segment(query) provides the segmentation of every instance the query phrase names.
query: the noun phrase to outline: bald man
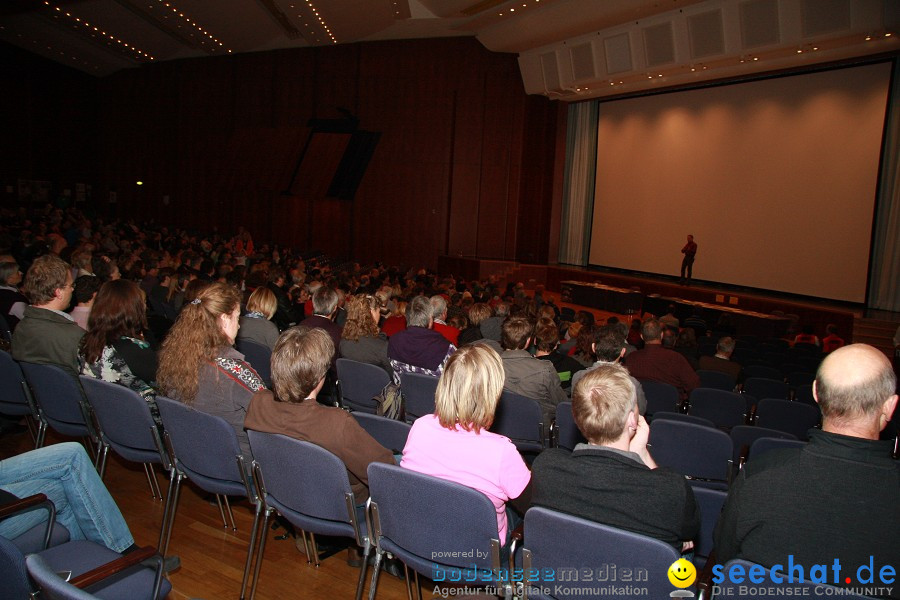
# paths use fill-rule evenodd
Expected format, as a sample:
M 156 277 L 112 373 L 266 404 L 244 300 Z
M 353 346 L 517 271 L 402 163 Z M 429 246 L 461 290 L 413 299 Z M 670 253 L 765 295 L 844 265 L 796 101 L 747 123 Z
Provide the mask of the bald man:
M 823 414 L 822 430 L 810 430 L 810 442 L 803 449 L 773 450 L 748 462 L 733 484 L 715 532 L 716 559 L 720 565 L 732 558 L 741 558 L 779 570 L 784 577 L 792 571 L 787 565 L 802 565 L 804 578 L 809 581 L 813 565 L 826 565 L 827 583 L 844 587 L 868 587 L 866 595 L 900 599 L 900 587 L 895 579 L 900 563 L 900 462 L 890 458 L 894 440 L 879 441 L 879 437 L 897 406 L 896 377 L 886 356 L 869 345 L 855 344 L 835 350 L 821 364 L 812 390 Z M 872 569 L 874 581 L 866 582 L 868 570 Z M 836 558 L 840 571 L 835 572 Z

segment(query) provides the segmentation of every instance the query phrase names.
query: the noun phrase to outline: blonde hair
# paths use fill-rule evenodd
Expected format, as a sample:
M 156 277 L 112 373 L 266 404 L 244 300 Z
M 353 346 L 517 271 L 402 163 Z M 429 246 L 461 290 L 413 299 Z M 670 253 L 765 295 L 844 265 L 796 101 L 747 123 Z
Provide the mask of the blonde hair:
M 271 370 L 272 382 L 276 400 L 285 402 L 298 403 L 308 397 L 325 375 L 331 363 L 331 358 L 334 353 L 334 345 L 330 336 L 323 329 L 295 326 L 282 333 L 275 346 L 271 360 Z
M 435 414 L 442 426 L 452 430 L 457 424 L 464 430 L 478 432 L 491 426 L 503 387 L 504 373 L 500 357 L 493 349 L 486 345 L 476 343 L 460 348 L 452 354 L 446 365 L 439 381 L 435 395 Z
M 616 364 L 605 364 L 589 370 L 577 383 L 572 394 L 572 409 L 575 422 L 578 428 L 589 442 L 600 445 L 607 444 L 619 438 L 623 432 L 629 413 L 634 411 L 637 404 L 636 389 L 627 370 L 623 366 Z
M 255 289 L 248 298 L 247 305 L 248 312 L 259 312 L 267 319 L 271 319 L 275 313 L 278 305 L 276 296 L 270 289 L 265 286 L 260 286 Z
M 157 376 L 160 391 L 165 395 L 191 405 L 197 395 L 199 372 L 204 364 L 216 360 L 223 348 L 231 344 L 221 327 L 219 317 L 233 312 L 240 306 L 240 293 L 232 286 L 217 281 L 201 289 L 194 300 L 184 305 L 176 321 L 165 338 L 159 353 L 159 365 Z
M 350 297 L 346 304 L 347 318 L 343 328 L 341 338 L 350 341 L 357 341 L 362 337 L 376 337 L 379 332 L 377 324 L 372 316 L 372 311 L 380 310 L 380 303 L 377 297 L 365 294 L 358 294 Z

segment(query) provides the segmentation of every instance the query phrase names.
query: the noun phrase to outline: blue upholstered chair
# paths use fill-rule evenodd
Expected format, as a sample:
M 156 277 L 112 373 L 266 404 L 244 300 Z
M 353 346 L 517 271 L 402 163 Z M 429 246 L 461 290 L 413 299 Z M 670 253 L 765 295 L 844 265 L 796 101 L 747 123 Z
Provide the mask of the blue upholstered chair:
M 412 422 L 419 417 L 433 413 L 435 409 L 435 395 L 439 378 L 423 374 L 403 371 L 400 375 L 400 385 L 404 400 L 407 422 Z
M 385 370 L 378 366 L 343 358 L 339 358 L 336 362 L 337 372 L 343 407 L 355 411 L 375 414 L 377 410 L 377 403 L 373 400 L 391 380 Z

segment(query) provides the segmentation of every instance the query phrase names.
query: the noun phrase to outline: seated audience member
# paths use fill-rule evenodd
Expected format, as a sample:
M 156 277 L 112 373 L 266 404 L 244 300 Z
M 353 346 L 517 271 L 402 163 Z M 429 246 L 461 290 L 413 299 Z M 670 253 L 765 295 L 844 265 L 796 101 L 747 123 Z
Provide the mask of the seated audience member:
M 272 356 L 272 390 L 262 389 L 252 396 L 244 423 L 247 429 L 269 433 L 276 433 L 316 444 L 338 456 L 346 466 L 356 505 L 364 503 L 368 496 L 367 467 L 372 462 L 394 464 L 392 451 L 382 446 L 364 430 L 347 411 L 319 404 L 316 398 L 322 388 L 334 351 L 330 337 L 321 329 L 296 326 L 285 331 L 279 339 Z
M 900 566 L 900 517 L 900 462 L 891 459 L 894 440 L 879 440 L 879 435 L 889 421 L 897 405 L 896 378 L 889 361 L 879 350 L 864 344 L 852 344 L 829 353 L 820 366 L 812 389 L 823 414 L 822 430 L 810 430 L 810 442 L 803 448 L 772 450 L 746 463 L 733 484 L 714 533 L 716 557 L 720 564 L 737 557 L 771 568 L 781 564 L 782 574 L 789 575 L 787 564 L 800 565 L 808 578 L 814 565 L 838 565 L 843 570 L 828 581 L 847 588 L 864 585 L 857 579 L 858 567 L 874 565 L 872 586 L 879 586 L 879 570 L 885 565 Z M 895 582 L 875 595 L 900 599 Z
M 480 325 L 483 337 L 497 342 L 501 342 L 502 336 L 502 325 L 509 315 L 510 305 L 505 302 L 499 302 L 493 308 L 493 316 L 483 319 Z
M 122 385 L 138 393 L 149 403 L 154 417 L 158 418 L 158 411 L 153 401 L 157 391 L 152 387 L 156 381 L 157 363 L 156 353 L 144 339 L 144 333 L 147 329 L 146 308 L 142 291 L 137 284 L 128 280 L 120 279 L 106 282 L 100 287 L 90 318 L 90 328 L 83 338 L 81 348 L 82 367 L 81 374 Z
M 265 286 L 274 294 L 276 301 L 276 308 L 272 317 L 269 317 L 279 330 L 283 330 L 300 321 L 301 321 L 300 314 L 286 291 L 287 285 L 284 269 L 278 266 L 271 266 L 268 271 L 268 282 Z
M 71 540 L 88 540 L 102 545 L 116 552 L 122 553 L 137 549 L 130 531 L 118 507 L 101 480 L 91 460 L 82 446 L 75 442 L 63 442 L 23 453 L 0 461 L 0 489 L 20 498 L 42 493 L 56 506 L 56 520 L 69 531 Z M 36 510 L 0 520 L 0 537 L 14 538 L 48 519 L 46 510 Z
M 691 488 L 683 476 L 666 468 L 658 468 L 647 448 L 649 426 L 638 410 L 634 384 L 626 369 L 620 365 L 604 364 L 586 372 L 574 387 L 572 405 L 575 424 L 589 442 L 577 445 L 573 452 L 558 448 L 545 450 L 534 460 L 532 504 L 555 510 L 661 540 L 683 552 L 693 547 L 692 540 L 699 534 L 700 514 Z
M 196 298 L 186 303 L 163 343 L 159 355 L 158 384 L 160 392 L 199 411 L 222 417 L 231 424 L 237 435 L 243 455 L 250 462 L 252 455 L 243 423 L 251 396 L 265 386 L 260 377 L 232 346 L 239 328 L 240 294 L 236 289 L 224 283 L 214 282 L 201 289 Z
M 572 378 L 574 374 L 585 369 L 584 365 L 572 357 L 560 353 L 556 351 L 559 345 L 559 334 L 557 325 L 550 319 L 540 319 L 535 328 L 534 342 L 536 347 L 535 358 L 550 362 L 560 377 L 561 387 L 565 390 L 570 389 L 572 384 Z
M 446 320 L 448 311 L 446 299 L 441 295 L 436 295 L 429 298 L 432 305 L 433 329 L 441 334 L 453 345 L 458 345 L 458 339 L 460 330 L 447 324 Z
M 22 280 L 22 274 L 17 263 L 12 260 L 4 260 L 0 265 L 0 314 L 5 320 L 11 331 L 14 331 L 17 324 L 24 316 L 25 309 L 28 304 L 28 300 L 17 287 Z
M 669 304 L 668 308 L 668 312 L 664 315 L 658 318 L 659 322 L 667 327 L 673 328 L 678 331 L 680 324 L 679 320 L 674 314 L 676 308 L 674 304 Z
M 456 347 L 440 334 L 432 329 L 432 307 L 428 297 L 417 296 L 408 303 L 406 309 L 407 328 L 395 334 L 390 338 L 388 345 L 388 354 L 394 373 L 394 382 L 399 384 L 399 376 L 401 372 L 417 372 L 436 376 L 440 375 L 449 356 L 455 351 Z
M 690 328 L 686 328 L 677 333 L 674 350 L 683 356 L 695 371 L 699 368 L 698 355 L 698 344 L 696 338 L 696 334 L 694 330 Z
M 801 330 L 801 333 L 796 335 L 793 341 L 794 344 L 802 343 L 803 344 L 810 344 L 820 346 L 821 344 L 819 339 L 813 332 L 813 327 L 810 325 L 804 325 Z
M 828 324 L 826 327 L 826 331 L 827 335 L 821 340 L 822 350 L 823 354 L 828 354 L 841 347 L 844 346 L 845 342 L 838 334 L 837 326 L 833 324 Z
M 626 364 L 631 375 L 638 379 L 646 379 L 674 385 L 679 391 L 682 400 L 686 399 L 692 390 L 700 385 L 699 377 L 684 357 L 677 353 L 662 346 L 662 328 L 659 322 L 654 319 L 644 320 L 642 327 L 642 337 L 646 346 L 641 350 L 635 351 L 627 355 Z
M 407 304 L 405 301 L 396 301 L 381 326 L 381 331 L 389 338 L 395 334 L 406 329 L 406 319 L 405 315 Z
M 536 400 L 541 405 L 544 424 L 549 424 L 555 416 L 556 406 L 567 397 L 561 386 L 561 382 L 553 365 L 547 361 L 535 359 L 527 350 L 533 339 L 534 323 L 523 317 L 510 317 L 504 322 L 502 330 L 502 346 L 504 350 L 501 357 L 504 374 L 503 388 L 513 393 Z
M 502 351 L 501 347 L 497 341 L 485 338 L 480 326 L 484 321 L 492 316 L 492 310 L 488 304 L 479 302 L 472 304 L 468 311 L 468 316 L 469 326 L 460 332 L 459 341 L 459 345 L 464 345 L 480 341 L 489 345 L 498 353 Z
M 76 306 L 69 312 L 73 319 L 81 328 L 87 331 L 89 319 L 96 295 L 102 282 L 99 278 L 93 275 L 80 275 L 74 282 L 73 298 Z
M 644 345 L 641 333 L 641 319 L 636 318 L 632 320 L 626 339 L 626 343 L 632 345 L 636 349 L 641 349 Z
M 626 355 L 626 343 L 621 330 L 617 325 L 606 325 L 595 330 L 593 350 L 598 360 L 586 370 L 579 371 L 573 375 L 571 383 L 573 390 L 577 385 L 579 380 L 591 370 L 603 365 L 619 364 Z M 644 415 L 646 412 L 647 402 L 645 394 L 639 381 L 632 376 L 632 382 L 635 388 L 637 399 L 639 414 Z
M 735 340 L 728 336 L 718 339 L 715 356 L 703 356 L 699 358 L 699 368 L 703 370 L 708 370 L 722 372 L 734 377 L 735 381 L 740 381 L 742 373 L 742 366 L 738 363 L 731 361 L 731 357 L 735 348 Z
M 340 355 L 344 358 L 381 367 L 389 376 L 393 373 L 387 352 L 388 348 L 388 337 L 379 332 L 377 324 L 380 317 L 380 305 L 378 299 L 374 296 L 366 294 L 359 294 L 351 297 L 346 304 L 347 312 L 347 320 L 342 331 L 342 338 L 340 344 Z
M 76 378 L 80 368 L 78 354 L 80 343 L 85 331 L 79 327 L 68 313 L 63 312 L 69 305 L 73 289 L 73 281 L 70 266 L 55 255 L 44 255 L 34 260 L 25 277 L 24 292 L 31 301 L 31 305 L 25 308 L 24 317 L 17 326 L 11 341 L 12 357 L 19 361 L 60 366 Z
M 332 358 L 332 369 L 340 343 L 342 328 L 334 320 L 337 313 L 340 297 L 337 291 L 328 286 L 321 285 L 312 296 L 313 314 L 302 321 L 300 324 L 306 327 L 323 329 L 331 337 L 335 354 Z
M 691 316 L 685 319 L 681 326 L 688 328 L 692 328 L 695 332 L 697 338 L 705 337 L 707 332 L 708 326 L 707 322 L 702 318 L 702 308 L 698 307 L 694 307 Z
M 571 352 L 572 357 L 585 367 L 592 365 L 595 361 L 593 350 L 594 333 L 597 328 L 592 325 L 583 325 L 579 330 L 575 339 L 575 345 Z
M 251 294 L 247 301 L 246 312 L 240 319 L 240 326 L 236 340 L 241 340 L 245 339 L 259 344 L 272 350 L 277 342 L 279 332 L 278 328 L 271 320 L 277 309 L 277 302 L 275 294 L 268 287 L 258 287 Z
M 484 344 L 473 344 L 459 349 L 450 358 L 438 384 L 435 396 L 435 413 L 418 418 L 413 425 L 403 452 L 401 467 L 465 485 L 483 493 L 491 500 L 497 512 L 498 529 L 501 543 L 505 544 L 516 523 L 508 523 L 512 508 L 507 508 L 507 502 L 520 496 L 529 484 L 531 474 L 513 443 L 506 437 L 489 431 L 502 390 L 502 365 L 497 353 Z

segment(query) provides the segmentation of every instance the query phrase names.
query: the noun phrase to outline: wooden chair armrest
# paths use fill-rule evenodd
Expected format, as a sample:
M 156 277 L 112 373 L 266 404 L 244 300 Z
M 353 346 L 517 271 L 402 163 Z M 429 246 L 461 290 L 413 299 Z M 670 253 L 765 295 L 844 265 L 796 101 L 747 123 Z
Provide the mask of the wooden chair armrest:
M 29 509 L 40 507 L 43 503 L 48 501 L 47 496 L 42 493 L 37 494 L 8 503 L 0 507 L 0 519 L 8 517 Z
M 749 456 L 749 445 L 745 444 L 741 446 L 741 449 L 739 454 L 738 465 L 738 470 L 742 469 L 747 460 Z
M 715 549 L 713 549 L 709 555 L 702 571 L 698 574 L 697 583 L 696 583 L 700 599 L 709 599 L 711 592 L 712 570 L 716 563 Z
M 85 588 L 142 562 L 158 554 L 156 548 L 149 546 L 145 546 L 89 571 L 71 579 L 69 583 L 79 588 Z M 158 568 L 162 568 L 162 560 L 160 556 L 160 562 Z
M 523 544 L 524 538 L 524 520 L 510 533 L 509 564 L 510 573 L 515 572 L 515 554 L 519 547 Z

